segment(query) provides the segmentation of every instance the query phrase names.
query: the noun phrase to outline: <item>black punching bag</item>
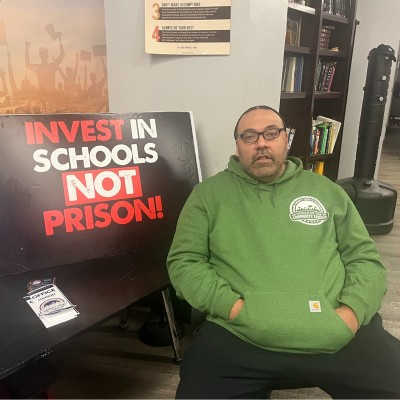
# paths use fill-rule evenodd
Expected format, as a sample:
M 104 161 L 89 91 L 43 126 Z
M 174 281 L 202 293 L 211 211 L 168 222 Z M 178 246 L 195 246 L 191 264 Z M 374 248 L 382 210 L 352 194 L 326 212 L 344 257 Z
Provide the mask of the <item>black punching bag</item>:
M 377 158 L 387 95 L 392 62 L 396 60 L 393 49 L 389 46 L 382 44 L 371 50 L 368 56 L 368 66 L 359 128 L 354 177 L 341 179 L 336 182 L 347 192 L 358 210 L 370 234 L 384 234 L 392 231 L 397 195 L 397 190 L 389 184 L 374 179 Z

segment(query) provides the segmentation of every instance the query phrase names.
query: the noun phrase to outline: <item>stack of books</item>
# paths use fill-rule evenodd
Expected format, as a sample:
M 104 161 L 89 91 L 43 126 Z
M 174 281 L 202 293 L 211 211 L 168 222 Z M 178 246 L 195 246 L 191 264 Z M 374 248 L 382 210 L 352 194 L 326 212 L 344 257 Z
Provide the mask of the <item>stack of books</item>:
M 343 17 L 347 17 L 347 15 L 346 0 L 324 0 L 323 7 L 323 11 L 326 13 Z
M 315 155 L 328 154 L 332 153 L 336 142 L 341 125 L 340 122 L 330 118 L 319 115 L 316 120 L 313 121 L 313 126 L 312 131 L 310 137 L 310 155 Z
M 330 92 L 335 72 L 337 62 L 328 61 L 324 61 L 320 59 L 319 60 L 316 72 L 315 83 L 315 91 Z
M 335 26 L 326 25 L 322 25 L 320 37 L 320 41 L 319 46 L 320 44 L 320 49 L 327 49 L 329 48 L 329 44 L 331 33 L 335 28 Z
M 299 92 L 301 91 L 303 71 L 304 61 L 304 56 L 284 56 L 284 62 L 282 71 L 281 90 L 283 92 Z

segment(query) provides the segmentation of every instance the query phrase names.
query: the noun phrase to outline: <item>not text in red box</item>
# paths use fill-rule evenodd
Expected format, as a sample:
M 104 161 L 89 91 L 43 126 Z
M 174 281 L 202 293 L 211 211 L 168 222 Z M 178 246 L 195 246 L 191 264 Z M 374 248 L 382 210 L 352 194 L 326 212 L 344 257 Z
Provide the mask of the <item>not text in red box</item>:
M 66 206 L 94 203 L 106 201 L 112 201 L 130 198 L 142 197 L 142 188 L 139 167 L 127 167 L 96 170 L 77 171 L 71 172 L 71 171 L 62 173 L 62 177 L 65 201 Z

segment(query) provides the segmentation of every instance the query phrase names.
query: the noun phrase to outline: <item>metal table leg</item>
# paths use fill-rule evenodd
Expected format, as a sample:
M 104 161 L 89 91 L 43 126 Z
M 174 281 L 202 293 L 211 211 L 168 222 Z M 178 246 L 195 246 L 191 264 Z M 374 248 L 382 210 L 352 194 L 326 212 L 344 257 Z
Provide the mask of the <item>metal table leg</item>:
M 174 352 L 175 356 L 174 363 L 180 363 L 182 359 L 182 351 L 180 346 L 180 342 L 175 322 L 174 314 L 171 300 L 168 288 L 162 291 L 162 295 L 167 318 L 172 341 L 172 345 Z

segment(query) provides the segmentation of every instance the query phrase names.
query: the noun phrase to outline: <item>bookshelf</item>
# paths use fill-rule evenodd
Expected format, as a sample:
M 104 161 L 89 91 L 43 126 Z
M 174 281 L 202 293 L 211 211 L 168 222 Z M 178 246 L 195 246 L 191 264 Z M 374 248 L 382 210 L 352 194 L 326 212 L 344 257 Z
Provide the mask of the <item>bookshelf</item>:
M 285 42 L 281 87 L 280 112 L 286 120 L 287 125 L 296 130 L 289 155 L 301 158 L 305 169 L 315 165 L 318 170 L 332 180 L 337 180 L 341 145 L 350 69 L 356 25 L 355 17 L 357 0 L 308 0 L 306 1 L 288 1 L 287 18 L 287 31 Z M 332 151 L 321 154 L 315 154 L 312 141 L 313 122 L 319 115 L 342 123 Z

